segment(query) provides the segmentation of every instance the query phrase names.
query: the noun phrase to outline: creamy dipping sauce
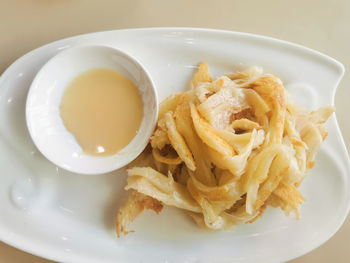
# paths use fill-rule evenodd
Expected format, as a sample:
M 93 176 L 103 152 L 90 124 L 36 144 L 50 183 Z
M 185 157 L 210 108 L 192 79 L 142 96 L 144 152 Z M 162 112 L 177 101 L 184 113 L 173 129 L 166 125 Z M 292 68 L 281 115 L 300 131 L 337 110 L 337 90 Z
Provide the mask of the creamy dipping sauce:
M 138 89 L 133 82 L 118 72 L 108 69 L 99 68 L 87 71 L 79 75 L 69 84 L 64 92 L 60 108 L 61 117 L 67 130 L 73 134 L 85 153 L 89 155 L 100 156 L 104 156 L 113 155 L 128 144 L 136 135 L 140 126 L 143 116 L 143 104 L 141 96 Z

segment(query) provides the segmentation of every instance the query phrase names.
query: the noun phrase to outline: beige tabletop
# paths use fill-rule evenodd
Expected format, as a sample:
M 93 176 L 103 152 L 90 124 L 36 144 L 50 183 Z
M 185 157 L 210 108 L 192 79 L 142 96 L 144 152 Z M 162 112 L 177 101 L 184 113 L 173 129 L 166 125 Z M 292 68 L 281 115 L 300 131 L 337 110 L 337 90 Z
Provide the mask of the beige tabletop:
M 125 28 L 171 26 L 197 27 L 214 28 L 246 32 L 270 36 L 298 43 L 322 52 L 333 57 L 343 63 L 346 69 L 350 69 L 350 1 L 344 0 L 305 0 L 286 1 L 276 0 L 255 1 L 251 0 L 218 0 L 214 1 L 198 0 L 179 0 L 175 1 L 159 0 L 132 0 L 128 1 L 112 0 L 0 0 L 0 74 L 19 57 L 31 50 L 49 42 L 74 35 L 91 32 Z M 306 255 L 291 262 L 350 262 L 350 219 L 349 217 L 340 230 L 325 244 Z M 337 116 L 348 149 L 350 149 L 350 119 L 347 114 L 350 96 L 350 74 L 345 74 L 336 95 L 336 104 Z M 0 262 L 14 263 L 21 262 L 52 262 L 31 255 L 11 247 L 0 242 Z

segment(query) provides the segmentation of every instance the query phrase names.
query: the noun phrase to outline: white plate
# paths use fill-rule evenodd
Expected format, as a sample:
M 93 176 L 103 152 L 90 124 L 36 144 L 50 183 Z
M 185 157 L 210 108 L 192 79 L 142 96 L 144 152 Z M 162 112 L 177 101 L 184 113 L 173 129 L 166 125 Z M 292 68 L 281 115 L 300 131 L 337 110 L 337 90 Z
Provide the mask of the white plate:
M 317 156 L 316 165 L 300 188 L 307 201 L 301 209 L 302 215 L 301 221 L 286 217 L 280 210 L 271 208 L 256 223 L 240 226 L 233 232 L 205 232 L 196 227 L 188 217 L 177 209 L 167 208 L 158 216 L 149 211 L 144 212 L 135 222 L 132 227 L 136 232 L 117 240 L 114 230 L 114 219 L 119 206 L 124 202 L 125 173 L 122 169 L 113 173 L 89 177 L 70 173 L 55 167 L 38 152 L 30 138 L 25 123 L 25 100 L 28 89 L 33 78 L 42 65 L 62 49 L 84 43 L 110 45 L 123 50 L 135 57 L 144 65 L 153 78 L 161 100 L 171 93 L 184 89 L 198 62 L 206 60 L 213 75 L 253 65 L 263 66 L 265 70 L 279 75 L 292 95 L 300 103 L 310 108 L 333 103 L 336 88 L 344 72 L 343 66 L 338 62 L 322 54 L 297 45 L 269 38 L 247 34 L 214 30 L 173 28 L 122 30 L 83 35 L 58 41 L 32 51 L 15 62 L 0 78 L 0 239 L 6 243 L 40 256 L 63 262 L 266 262 L 279 262 L 289 260 L 308 252 L 328 240 L 340 227 L 348 213 L 350 200 L 349 181 L 350 169 L 349 160 L 335 116 L 328 121 L 329 136 Z

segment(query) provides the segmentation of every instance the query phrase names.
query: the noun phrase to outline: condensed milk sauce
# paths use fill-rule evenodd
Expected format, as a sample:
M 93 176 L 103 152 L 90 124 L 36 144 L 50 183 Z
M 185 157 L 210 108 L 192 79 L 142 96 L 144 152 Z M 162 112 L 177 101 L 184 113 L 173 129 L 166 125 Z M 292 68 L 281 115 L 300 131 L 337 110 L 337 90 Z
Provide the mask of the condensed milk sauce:
M 109 69 L 100 68 L 87 71 L 77 76 L 66 88 L 63 95 L 60 107 L 60 114 L 64 124 L 68 131 L 72 133 L 83 150 L 87 155 L 102 156 L 113 155 L 130 143 L 138 131 L 143 117 L 143 104 L 141 96 L 138 89 L 133 82 L 118 72 Z

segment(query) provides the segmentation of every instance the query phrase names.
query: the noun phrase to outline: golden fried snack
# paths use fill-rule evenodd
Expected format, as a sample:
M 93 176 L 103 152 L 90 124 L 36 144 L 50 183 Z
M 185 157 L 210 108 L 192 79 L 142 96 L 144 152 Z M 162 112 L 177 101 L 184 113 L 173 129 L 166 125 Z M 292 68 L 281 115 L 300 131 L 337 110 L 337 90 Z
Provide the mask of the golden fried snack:
M 331 107 L 323 107 L 316 111 L 309 113 L 289 101 L 282 82 L 277 76 L 263 73 L 261 68 L 253 67 L 244 71 L 222 75 L 212 80 L 206 64 L 201 62 L 191 82 L 189 91 L 171 95 L 160 104 L 160 111 L 157 126 L 147 149 L 130 166 L 128 173 L 128 183 L 125 189 L 131 191 L 128 201 L 120 210 L 117 219 L 117 235 L 128 233 L 127 229 L 136 216 L 146 207 L 160 212 L 162 205 L 174 206 L 185 211 L 201 228 L 211 230 L 226 229 L 236 225 L 253 222 L 262 216 L 268 206 L 279 207 L 287 214 L 300 218 L 299 208 L 305 200 L 297 189 L 309 171 L 314 165 L 316 154 L 327 134 L 327 130 L 323 125 L 335 110 Z
M 162 203 L 148 196 L 142 194 L 136 191 L 131 190 L 128 197 L 126 203 L 123 208 L 119 210 L 117 217 L 116 224 L 116 233 L 119 238 L 122 232 L 125 235 L 131 231 L 126 230 L 129 224 L 145 209 L 149 209 L 154 210 L 157 214 L 161 211 L 163 207 Z

